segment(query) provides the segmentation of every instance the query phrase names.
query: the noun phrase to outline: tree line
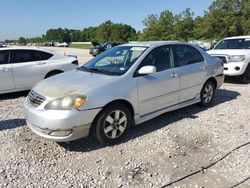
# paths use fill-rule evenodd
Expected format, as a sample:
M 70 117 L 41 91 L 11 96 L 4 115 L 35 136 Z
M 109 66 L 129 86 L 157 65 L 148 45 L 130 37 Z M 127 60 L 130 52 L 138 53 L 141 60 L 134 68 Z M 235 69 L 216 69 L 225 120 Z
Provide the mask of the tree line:
M 114 42 L 125 42 L 139 40 L 145 41 L 152 40 L 176 40 L 180 41 L 201 40 L 212 41 L 221 39 L 229 36 L 250 35 L 250 0 L 215 0 L 209 7 L 207 11 L 205 11 L 203 16 L 196 16 L 189 8 L 178 14 L 174 14 L 168 10 L 164 11 L 159 14 L 152 14 L 147 16 L 143 21 L 144 29 L 141 31 L 136 32 L 134 28 L 126 24 L 119 24 L 108 21 L 105 22 L 96 27 L 88 27 L 81 30 L 63 28 L 53 29 L 49 29 L 46 33 L 40 37 L 30 38 L 26 39 L 22 37 L 19 38 L 19 43 L 26 43 L 57 42 L 75 42 L 96 41 L 103 42 L 107 41 Z
M 142 40 L 177 40 L 181 41 L 200 40 L 218 40 L 228 36 L 250 35 L 250 0 L 216 0 L 209 6 L 208 11 L 205 11 L 204 16 L 199 16 L 195 17 L 194 13 L 189 8 L 185 10 L 179 14 L 173 15 L 172 12 L 167 10 L 160 13 L 160 15 L 154 14 L 149 15 L 143 22 L 145 27 L 139 38 Z

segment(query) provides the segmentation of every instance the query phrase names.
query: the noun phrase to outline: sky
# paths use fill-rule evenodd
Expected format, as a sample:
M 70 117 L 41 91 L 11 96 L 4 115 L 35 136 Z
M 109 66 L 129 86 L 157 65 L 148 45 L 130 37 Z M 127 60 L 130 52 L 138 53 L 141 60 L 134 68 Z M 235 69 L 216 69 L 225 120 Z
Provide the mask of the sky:
M 53 0 L 0 0 L 0 10 L 1 14 L 0 21 L 1 25 L 0 32 L 0 41 L 4 41 L 6 39 L 18 39 L 20 36 L 25 37 L 31 37 L 40 36 L 46 33 L 47 30 L 51 28 L 60 28 L 58 27 L 73 29 L 82 29 L 91 26 L 97 26 L 105 21 L 110 20 L 115 23 L 121 23 L 130 25 L 138 31 L 144 28 L 142 21 L 150 14 L 159 14 L 165 10 L 169 10 L 176 14 L 181 12 L 187 8 L 190 8 L 194 12 L 196 16 L 201 16 L 213 1 L 214 0 L 121 0 Z

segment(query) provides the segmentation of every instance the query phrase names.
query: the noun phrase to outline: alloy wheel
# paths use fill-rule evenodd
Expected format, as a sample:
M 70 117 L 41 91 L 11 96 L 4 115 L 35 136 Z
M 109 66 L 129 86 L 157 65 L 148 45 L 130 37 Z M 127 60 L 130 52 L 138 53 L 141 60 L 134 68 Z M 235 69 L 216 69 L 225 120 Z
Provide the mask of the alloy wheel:
M 111 139 L 116 139 L 120 137 L 124 132 L 125 131 L 127 126 L 127 122 L 128 120 L 126 115 L 123 111 L 119 110 L 115 110 L 110 113 L 109 113 L 104 122 L 104 132 L 107 137 Z
M 214 89 L 212 85 L 210 84 L 208 84 L 204 89 L 203 96 L 202 96 L 205 103 L 208 103 L 206 104 L 210 103 L 213 98 Z

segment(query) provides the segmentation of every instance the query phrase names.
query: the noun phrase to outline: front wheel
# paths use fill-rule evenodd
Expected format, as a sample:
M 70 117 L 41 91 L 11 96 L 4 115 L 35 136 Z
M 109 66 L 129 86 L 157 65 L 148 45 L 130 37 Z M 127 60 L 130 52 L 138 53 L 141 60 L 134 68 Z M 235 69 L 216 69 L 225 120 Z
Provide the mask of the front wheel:
M 214 97 L 215 87 L 214 83 L 210 81 L 209 81 L 205 83 L 201 91 L 200 96 L 201 100 L 200 104 L 203 106 L 207 106 L 206 107 L 211 105 L 212 102 Z
M 250 66 L 249 64 L 243 75 L 240 76 L 240 82 L 244 84 L 248 84 L 250 81 Z
M 94 122 L 93 126 L 95 127 L 94 133 L 99 142 L 106 145 L 112 145 L 118 143 L 124 136 L 127 133 L 131 126 L 132 120 L 131 114 L 127 106 L 121 103 L 116 103 L 110 105 L 103 109 L 103 111 L 99 114 Z

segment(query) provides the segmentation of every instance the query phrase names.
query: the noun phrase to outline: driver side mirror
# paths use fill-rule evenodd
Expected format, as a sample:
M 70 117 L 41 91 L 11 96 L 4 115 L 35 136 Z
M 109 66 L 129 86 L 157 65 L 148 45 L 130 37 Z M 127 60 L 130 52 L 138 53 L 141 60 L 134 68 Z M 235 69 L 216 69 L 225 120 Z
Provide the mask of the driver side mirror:
M 156 73 L 156 67 L 155 66 L 147 65 L 148 66 L 144 66 L 140 68 L 138 72 L 140 76 L 141 75 L 146 75 Z

